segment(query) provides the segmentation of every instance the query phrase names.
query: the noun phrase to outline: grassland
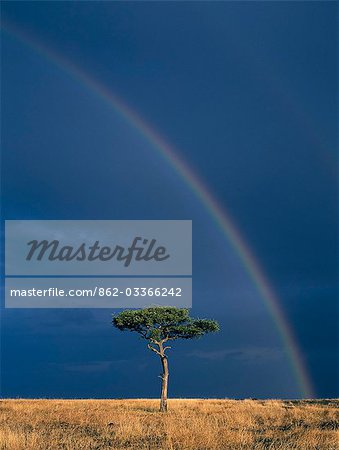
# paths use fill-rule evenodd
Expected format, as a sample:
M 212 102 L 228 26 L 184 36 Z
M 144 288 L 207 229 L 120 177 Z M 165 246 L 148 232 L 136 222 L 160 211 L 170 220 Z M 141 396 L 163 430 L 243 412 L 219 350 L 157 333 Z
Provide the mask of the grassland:
M 169 401 L 169 412 L 165 414 L 158 413 L 158 400 L 1 400 L 0 405 L 0 450 L 92 450 L 125 449 L 136 450 L 149 449 L 184 450 L 263 449 L 334 450 L 339 448 L 338 424 L 339 416 L 339 401 L 331 400 L 316 401 L 244 400 L 221 400 L 175 399 Z

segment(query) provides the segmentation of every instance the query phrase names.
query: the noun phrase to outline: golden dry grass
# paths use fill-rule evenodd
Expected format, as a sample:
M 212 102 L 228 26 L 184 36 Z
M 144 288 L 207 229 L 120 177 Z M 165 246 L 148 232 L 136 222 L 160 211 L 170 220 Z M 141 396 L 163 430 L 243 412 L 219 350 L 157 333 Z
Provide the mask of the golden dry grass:
M 166 415 L 158 412 L 158 400 L 2 400 L 0 404 L 0 450 L 47 450 L 62 449 L 66 450 L 151 449 L 181 450 L 264 449 L 333 450 L 338 449 L 338 410 L 339 402 L 334 400 L 293 402 L 276 400 L 221 400 L 175 399 L 169 401 L 169 411 Z

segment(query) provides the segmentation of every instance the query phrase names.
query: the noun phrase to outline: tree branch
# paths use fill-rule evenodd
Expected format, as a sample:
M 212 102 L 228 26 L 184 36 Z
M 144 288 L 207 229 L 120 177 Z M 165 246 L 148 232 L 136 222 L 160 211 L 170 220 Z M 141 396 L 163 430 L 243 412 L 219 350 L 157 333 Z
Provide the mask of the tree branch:
M 162 355 L 159 351 L 149 344 L 147 344 L 147 347 L 151 350 L 153 351 L 160 356 L 162 356 Z

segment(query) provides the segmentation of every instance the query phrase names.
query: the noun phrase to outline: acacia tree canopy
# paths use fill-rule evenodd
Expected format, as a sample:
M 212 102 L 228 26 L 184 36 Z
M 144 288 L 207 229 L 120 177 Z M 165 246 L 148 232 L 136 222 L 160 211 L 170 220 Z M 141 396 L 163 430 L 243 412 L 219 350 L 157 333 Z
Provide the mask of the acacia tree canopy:
M 219 331 L 219 325 L 215 320 L 205 319 L 194 319 L 189 316 L 189 310 L 184 308 L 168 307 L 150 307 L 139 310 L 126 310 L 113 317 L 113 325 L 121 331 L 133 331 L 138 333 L 145 339 L 152 341 L 163 341 L 179 339 L 188 339 L 197 338 L 207 333 Z

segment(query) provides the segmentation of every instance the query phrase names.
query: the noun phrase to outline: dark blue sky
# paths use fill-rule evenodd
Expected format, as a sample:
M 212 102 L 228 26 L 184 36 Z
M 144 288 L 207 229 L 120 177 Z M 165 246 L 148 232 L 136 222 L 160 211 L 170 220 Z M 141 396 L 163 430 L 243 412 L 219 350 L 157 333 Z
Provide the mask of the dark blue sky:
M 282 307 L 295 332 L 318 397 L 337 396 L 337 182 L 337 6 L 335 2 L 39 2 L 2 2 L 2 21 L 69 61 L 120 97 L 174 147 L 208 187 L 220 204 L 229 211 L 281 300 Z M 172 372 L 170 391 L 171 396 L 297 397 L 300 393 L 276 328 L 259 295 L 230 244 L 219 233 L 205 208 L 182 180 L 135 130 L 104 102 L 12 32 L 4 31 L 2 39 L 2 219 L 192 219 L 194 232 L 193 314 L 220 320 L 222 332 L 199 341 L 177 343 L 171 355 Z M 110 310 L 2 310 L 2 395 L 29 397 L 119 397 L 158 396 L 158 361 L 135 336 L 120 334 L 110 327 Z M 132 374 L 132 366 L 137 366 L 138 384 Z

